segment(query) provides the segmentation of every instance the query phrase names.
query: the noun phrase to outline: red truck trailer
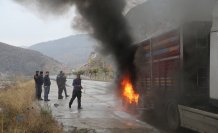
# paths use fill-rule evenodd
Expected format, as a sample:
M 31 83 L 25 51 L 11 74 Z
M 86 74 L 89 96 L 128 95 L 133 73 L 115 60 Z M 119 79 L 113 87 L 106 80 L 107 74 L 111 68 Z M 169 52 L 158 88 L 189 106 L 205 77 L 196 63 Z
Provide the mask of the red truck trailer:
M 139 97 L 138 109 L 152 109 L 158 117 L 164 118 L 171 129 L 177 129 L 180 127 L 185 127 L 203 133 L 218 133 L 218 79 L 216 72 L 218 71 L 218 32 L 211 31 L 212 23 L 210 22 L 191 22 L 180 27 L 151 37 L 139 43 L 135 56 L 135 63 L 137 75 L 135 86 L 140 96 Z

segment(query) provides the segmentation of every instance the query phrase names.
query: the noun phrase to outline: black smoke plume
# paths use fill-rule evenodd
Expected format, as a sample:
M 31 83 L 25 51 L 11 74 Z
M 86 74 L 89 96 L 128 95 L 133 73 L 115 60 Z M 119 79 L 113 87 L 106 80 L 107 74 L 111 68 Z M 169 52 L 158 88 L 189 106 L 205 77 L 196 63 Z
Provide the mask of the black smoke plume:
M 136 48 L 131 45 L 132 43 L 131 37 L 130 37 L 127 24 L 123 14 L 126 3 L 125 0 L 30 0 L 14 0 L 27 6 L 33 7 L 41 11 L 51 13 L 58 14 L 58 15 L 62 14 L 66 11 L 73 5 L 75 4 L 79 12 L 92 28 L 94 37 L 100 41 L 102 45 L 104 51 L 112 55 L 117 65 L 118 71 L 121 75 L 125 72 L 129 71 L 128 72 L 134 75 L 134 67 L 133 62 L 135 50 Z
M 133 74 L 133 60 L 135 48 L 131 45 L 132 41 L 128 31 L 128 28 L 125 19 L 123 15 L 123 10 L 125 6 L 125 1 L 123 0 L 118 0 L 120 1 L 114 0 L 77 0 L 75 2 L 80 13 L 89 23 L 92 26 L 94 34 L 94 37 L 101 41 L 101 43 L 104 49 L 104 51 L 108 51 L 111 55 L 112 54 L 118 66 L 118 68 L 119 72 L 124 73 L 122 72 L 129 71 Z

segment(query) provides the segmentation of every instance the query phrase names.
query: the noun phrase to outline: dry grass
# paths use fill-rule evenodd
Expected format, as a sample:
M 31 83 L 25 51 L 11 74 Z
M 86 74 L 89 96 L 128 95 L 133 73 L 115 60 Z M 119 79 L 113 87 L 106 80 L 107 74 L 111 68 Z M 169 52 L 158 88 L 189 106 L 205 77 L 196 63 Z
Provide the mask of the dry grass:
M 61 133 L 63 132 L 56 122 L 52 117 L 51 112 L 48 110 L 41 109 L 36 105 L 34 105 L 34 98 L 35 100 L 34 91 L 34 85 L 33 81 L 29 81 L 24 83 L 19 82 L 13 87 L 4 91 L 0 91 L 0 108 L 2 108 L 1 112 L 0 113 L 0 133 L 53 133 Z

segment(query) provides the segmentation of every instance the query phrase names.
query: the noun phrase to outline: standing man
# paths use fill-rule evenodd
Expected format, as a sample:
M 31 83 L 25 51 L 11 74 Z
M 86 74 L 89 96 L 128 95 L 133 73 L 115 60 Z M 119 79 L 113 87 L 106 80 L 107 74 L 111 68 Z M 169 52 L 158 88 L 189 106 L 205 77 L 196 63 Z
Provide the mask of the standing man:
M 77 74 L 77 78 L 73 80 L 73 88 L 74 86 L 72 97 L 69 103 L 69 108 L 71 108 L 71 106 L 76 97 L 77 97 L 78 105 L 78 109 L 82 109 L 81 104 L 81 93 L 83 92 L 80 90 L 84 88 L 81 86 L 81 81 L 80 74 Z
M 36 71 L 35 75 L 34 76 L 35 86 L 35 90 L 36 98 L 38 98 L 38 81 L 39 75 L 39 71 Z
M 63 89 L 65 93 L 65 96 L 66 98 L 70 96 L 68 94 L 67 96 L 66 84 L 66 80 L 67 82 L 65 73 L 63 73 L 63 77 L 64 87 L 63 85 L 64 88 Z
M 49 75 L 49 73 L 47 70 L 46 73 L 44 77 L 44 101 L 51 101 L 48 99 L 48 95 L 50 91 L 50 87 L 51 83 Z
M 43 100 L 41 96 L 42 90 L 42 86 L 44 81 L 42 80 L 44 80 L 43 77 L 43 71 L 40 71 L 40 74 L 38 80 L 38 89 L 37 87 L 38 91 L 37 94 L 38 92 L 38 100 Z
M 64 83 L 66 82 L 63 83 L 63 71 L 59 71 L 61 72 L 57 75 L 56 81 L 58 88 L 58 99 L 63 99 L 62 93 L 64 88 L 63 86 L 66 86 L 62 84 L 66 84 Z

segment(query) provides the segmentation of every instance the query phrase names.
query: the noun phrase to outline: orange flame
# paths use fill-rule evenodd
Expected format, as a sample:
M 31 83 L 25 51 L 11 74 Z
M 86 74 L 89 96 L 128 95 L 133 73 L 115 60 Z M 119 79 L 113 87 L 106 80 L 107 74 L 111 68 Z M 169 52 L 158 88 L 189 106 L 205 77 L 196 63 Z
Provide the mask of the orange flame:
M 131 82 L 130 77 L 129 75 L 125 75 L 123 79 L 122 80 L 121 84 L 122 90 L 123 91 L 122 94 L 124 97 L 130 104 L 134 103 L 138 104 L 139 94 L 135 93 L 134 88 L 133 90 L 133 86 Z

